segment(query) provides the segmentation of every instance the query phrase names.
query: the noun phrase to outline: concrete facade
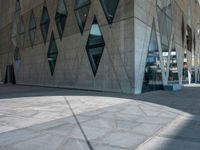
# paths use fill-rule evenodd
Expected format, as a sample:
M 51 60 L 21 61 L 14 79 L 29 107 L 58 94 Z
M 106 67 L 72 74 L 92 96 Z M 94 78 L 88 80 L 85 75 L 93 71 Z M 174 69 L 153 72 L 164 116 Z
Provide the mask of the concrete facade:
M 55 21 L 55 16 L 58 0 L 36 0 L 32 1 L 28 0 L 20 0 L 20 16 L 24 22 L 25 30 L 25 41 L 23 46 L 20 46 L 20 36 L 16 33 L 16 44 L 12 43 L 13 33 L 13 24 L 15 21 L 16 1 L 8 0 L 5 2 L 0 1 L 0 61 L 1 81 L 5 80 L 6 66 L 12 64 L 14 65 L 16 84 L 35 85 L 61 87 L 92 90 L 107 91 L 126 93 L 141 93 L 144 75 L 144 71 L 149 43 L 153 20 L 155 20 L 160 56 L 162 51 L 156 6 L 156 0 L 119 0 L 112 25 L 108 25 L 103 9 L 99 0 L 91 0 L 89 12 L 83 34 L 81 36 L 74 11 L 75 0 L 65 0 L 66 6 L 68 13 L 64 32 L 62 40 L 60 40 Z M 175 36 L 178 63 L 179 79 L 179 84 L 182 85 L 182 74 L 185 46 L 181 42 L 181 30 L 182 16 L 184 16 L 185 24 L 185 29 L 187 24 L 191 27 L 193 32 L 196 32 L 196 49 L 194 55 L 194 42 L 192 52 L 187 51 L 188 66 L 190 73 L 193 67 L 196 69 L 196 76 L 199 68 L 200 46 L 200 37 L 197 32 L 200 21 L 200 7 L 198 1 L 194 0 L 172 0 L 172 13 L 173 19 L 172 32 L 170 42 L 172 46 L 172 37 Z M 96 17 L 105 42 L 105 46 L 96 76 L 94 78 L 86 50 L 86 46 L 94 15 Z M 58 50 L 58 56 L 53 77 L 50 72 L 47 55 L 52 32 L 54 33 Z M 40 23 L 43 7 L 46 2 L 50 19 L 50 23 L 46 45 L 43 41 L 40 27 Z M 32 48 L 29 37 L 28 29 L 30 17 L 32 12 L 34 13 L 36 24 L 35 42 Z M 14 60 L 15 46 L 19 47 L 20 59 L 20 64 Z M 169 70 L 165 75 L 164 70 L 161 64 L 162 70 L 163 85 L 167 85 Z M 18 26 L 21 23 L 17 22 Z

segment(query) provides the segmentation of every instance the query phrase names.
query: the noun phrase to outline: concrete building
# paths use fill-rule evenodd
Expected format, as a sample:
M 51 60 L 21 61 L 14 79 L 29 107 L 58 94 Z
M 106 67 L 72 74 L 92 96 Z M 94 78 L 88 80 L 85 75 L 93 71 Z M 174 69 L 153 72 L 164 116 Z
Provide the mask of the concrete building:
M 197 83 L 200 82 L 200 4 L 198 0 L 93 0 L 9 0 L 0 2 L 0 80 L 5 83 L 13 82 L 18 84 L 47 86 L 54 87 L 62 87 L 78 89 L 119 92 L 124 93 L 140 93 L 154 90 L 169 89 L 177 89 L 183 84 Z

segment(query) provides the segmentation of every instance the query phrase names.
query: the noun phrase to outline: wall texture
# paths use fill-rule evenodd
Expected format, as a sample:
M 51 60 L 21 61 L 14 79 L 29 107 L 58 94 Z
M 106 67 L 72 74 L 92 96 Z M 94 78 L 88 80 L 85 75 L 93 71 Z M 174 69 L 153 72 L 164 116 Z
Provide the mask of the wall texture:
M 23 84 L 38 85 L 53 86 L 66 87 L 82 89 L 100 90 L 107 91 L 112 91 L 129 93 L 133 93 L 133 68 L 134 30 L 134 1 L 130 0 L 123 1 L 119 1 L 114 20 L 112 25 L 108 25 L 107 21 L 99 0 L 92 0 L 91 3 L 89 12 L 83 34 L 81 35 L 76 19 L 74 11 L 74 0 L 65 0 L 68 13 L 67 20 L 62 41 L 59 38 L 59 37 L 55 22 L 55 16 L 58 0 L 48 0 L 46 3 L 50 18 L 50 25 L 46 45 L 43 41 L 40 28 L 40 23 L 44 2 L 43 0 L 20 0 L 21 8 L 20 14 L 24 21 L 26 33 L 24 47 L 20 47 L 21 62 L 19 71 L 15 71 L 17 84 Z M 4 22 L 0 26 L 1 37 L 0 48 L 0 63 L 1 73 L 4 78 L 5 74 L 5 67 L 9 64 L 13 64 L 16 66 L 13 56 L 15 48 L 10 41 L 11 37 L 10 37 L 14 14 L 15 6 L 15 1 L 11 0 L 7 2 L 5 7 L 11 9 L 8 15 L 4 8 L 1 13 L 3 16 L 0 22 Z M 86 51 L 86 46 L 90 29 L 95 15 L 98 21 L 105 43 L 105 47 L 96 76 L 93 75 Z M 47 53 L 52 32 L 54 33 L 58 49 L 58 55 L 54 74 L 52 77 L 51 75 L 47 58 Z M 34 11 L 36 23 L 36 36 L 34 46 L 31 47 L 28 30 L 30 16 L 32 11 Z
M 19 0 L 21 8 L 19 17 L 23 20 L 25 29 L 25 38 L 23 46 L 20 45 L 20 36 L 18 32 L 16 35 L 16 44 L 12 43 L 13 35 L 13 24 L 15 23 L 16 11 L 16 0 L 8 0 L 6 1 L 0 1 L 0 76 L 0 80 L 4 81 L 6 70 L 6 66 L 13 64 L 15 71 L 15 75 L 17 84 L 35 85 L 72 88 L 93 90 L 108 91 L 127 93 L 141 93 L 147 56 L 153 21 L 155 21 L 156 33 L 161 61 L 162 76 L 164 85 L 168 85 L 169 71 L 169 67 L 170 55 L 167 64 L 168 64 L 166 74 L 163 65 L 161 39 L 158 16 L 156 5 L 157 0 L 119 0 L 112 25 L 108 24 L 105 14 L 101 5 L 100 0 L 91 0 L 89 12 L 83 34 L 80 32 L 74 11 L 75 0 L 65 0 L 66 6 L 68 13 L 62 40 L 60 40 L 56 26 L 55 17 L 58 0 Z M 169 53 L 172 49 L 173 38 L 174 36 L 177 55 L 177 59 L 179 80 L 179 84 L 182 85 L 182 75 L 183 69 L 184 53 L 187 52 L 187 60 L 190 73 L 193 67 L 196 71 L 196 77 L 199 68 L 200 50 L 200 36 L 197 32 L 200 21 L 200 6 L 196 0 L 172 0 L 172 32 L 170 36 L 170 44 Z M 105 42 L 105 46 L 96 76 L 94 76 L 86 50 L 86 46 L 94 16 L 96 17 Z M 49 66 L 47 55 L 50 43 L 52 33 L 54 34 L 58 50 L 58 54 L 54 73 L 52 77 Z M 191 52 L 186 50 L 186 37 L 182 44 L 182 18 L 184 18 L 184 30 L 187 24 L 191 27 L 195 37 L 196 43 L 193 43 Z M 50 19 L 50 24 L 47 37 L 47 42 L 44 44 L 40 27 L 40 23 L 44 5 L 48 6 L 47 7 Z M 32 48 L 29 36 L 29 26 L 30 16 L 33 11 L 36 23 L 35 41 Z M 20 63 L 14 59 L 16 47 L 19 47 Z M 21 22 L 17 21 L 19 28 Z M 196 49 L 194 50 L 195 45 Z

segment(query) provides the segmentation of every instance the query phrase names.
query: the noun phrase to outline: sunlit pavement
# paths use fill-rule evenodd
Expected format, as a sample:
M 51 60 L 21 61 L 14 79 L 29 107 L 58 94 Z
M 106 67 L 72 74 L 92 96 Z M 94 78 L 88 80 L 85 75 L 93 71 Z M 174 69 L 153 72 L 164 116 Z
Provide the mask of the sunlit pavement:
M 108 93 L 81 91 L 77 91 L 62 89 L 23 86 L 0 85 L 0 149 L 3 150 L 89 150 L 178 150 L 200 150 L 200 88 L 196 87 L 188 87 L 178 92 L 168 92 L 158 91 L 136 96 L 126 95 L 122 95 L 114 93 Z

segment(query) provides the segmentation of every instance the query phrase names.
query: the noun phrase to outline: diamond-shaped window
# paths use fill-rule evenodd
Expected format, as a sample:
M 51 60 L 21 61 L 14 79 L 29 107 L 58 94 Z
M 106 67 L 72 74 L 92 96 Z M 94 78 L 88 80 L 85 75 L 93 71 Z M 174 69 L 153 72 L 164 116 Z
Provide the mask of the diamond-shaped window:
M 55 19 L 57 27 L 58 32 L 60 37 L 61 40 L 62 38 L 65 27 L 67 17 L 68 13 L 66 7 L 65 1 L 63 0 L 59 0 L 58 2 L 56 14 Z
M 75 1 L 75 5 L 74 12 L 75 10 L 76 19 L 78 23 L 78 24 L 81 34 L 83 33 L 86 22 L 90 7 L 90 0 L 77 0 Z
M 16 5 L 15 14 L 15 18 L 18 26 L 20 23 L 20 17 L 21 9 L 20 2 L 21 1 L 17 0 Z
M 20 42 L 19 40 L 20 44 L 21 49 L 24 45 L 25 35 L 25 27 L 23 19 L 21 18 L 19 30 L 19 34 Z
M 53 31 L 51 35 L 50 44 L 48 49 L 48 53 L 47 56 L 50 69 L 51 73 L 52 77 L 53 76 L 54 72 L 57 59 L 58 51 L 56 42 L 54 36 Z
M 117 8 L 119 1 L 120 0 L 100 0 L 100 2 L 102 6 L 108 22 L 110 24 L 112 24 L 114 18 Z
M 34 12 L 32 11 L 29 22 L 29 35 L 31 46 L 33 47 L 35 39 L 36 25 L 34 14 Z
M 20 1 L 18 0 L 16 0 L 16 6 L 15 10 L 13 23 L 12 27 L 11 40 L 14 46 L 17 47 L 17 39 L 18 27 L 20 19 L 20 12 L 21 8 L 20 5 Z
M 17 25 L 16 18 L 14 18 L 13 25 L 12 24 L 12 29 L 11 40 L 14 46 L 16 47 L 17 45 Z
M 92 69 L 94 75 L 95 77 L 98 69 L 98 68 L 103 52 L 105 45 L 105 44 L 102 33 L 101 34 L 100 28 L 97 21 L 96 17 L 94 17 L 93 23 L 91 28 L 87 43 L 86 48 L 89 59 Z
M 49 28 L 50 20 L 47 7 L 45 6 L 44 5 L 43 10 L 40 22 L 40 27 L 44 42 L 45 44 L 46 42 Z

